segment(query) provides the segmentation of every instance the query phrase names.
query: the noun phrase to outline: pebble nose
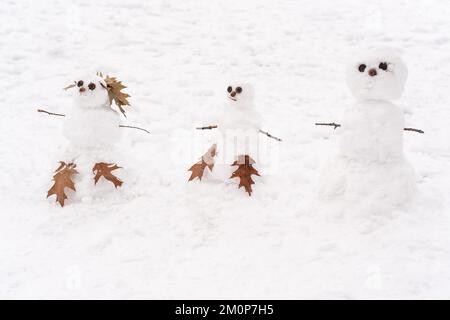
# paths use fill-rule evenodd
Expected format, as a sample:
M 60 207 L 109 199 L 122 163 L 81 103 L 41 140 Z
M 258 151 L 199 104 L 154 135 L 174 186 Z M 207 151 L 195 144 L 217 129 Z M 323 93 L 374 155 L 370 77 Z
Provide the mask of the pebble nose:
M 82 86 L 79 90 L 79 92 L 84 92 L 87 90 L 83 87 Z
M 232 91 L 234 92 L 231 92 L 230 96 L 231 94 L 231 97 L 235 97 L 236 93 L 237 92 Z
M 369 70 L 368 74 L 372 77 L 377 75 L 377 73 L 376 69 L 373 69 L 373 68 Z

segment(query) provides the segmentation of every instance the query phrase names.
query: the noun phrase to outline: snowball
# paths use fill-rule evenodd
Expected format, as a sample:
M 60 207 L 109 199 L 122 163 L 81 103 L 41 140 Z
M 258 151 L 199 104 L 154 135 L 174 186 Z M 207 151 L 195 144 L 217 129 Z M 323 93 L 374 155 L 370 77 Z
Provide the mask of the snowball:
M 339 154 L 353 160 L 362 161 L 373 161 L 381 163 L 398 160 L 403 157 L 403 139 L 404 117 L 402 110 L 397 106 L 389 102 L 374 100 L 359 101 L 345 110 L 341 123 L 340 132 L 340 147 Z
M 95 75 L 93 76 L 86 76 L 82 77 L 76 81 L 77 85 L 72 89 L 73 91 L 74 102 L 78 107 L 83 108 L 96 108 L 102 106 L 109 105 L 109 99 L 105 81 L 100 77 Z
M 342 156 L 338 156 L 330 159 L 322 168 L 319 181 L 319 194 L 322 200 L 329 200 L 338 201 L 348 210 L 347 214 L 365 215 L 369 213 L 388 215 L 395 209 L 402 207 L 410 202 L 413 198 L 416 192 L 415 181 L 415 174 L 413 169 L 405 159 L 384 163 L 355 161 Z
M 254 89 L 252 85 L 244 83 L 236 83 L 228 85 L 227 90 L 227 102 L 224 107 L 218 123 L 219 129 L 224 131 L 237 129 L 242 130 L 259 130 L 261 122 L 261 117 L 254 107 Z
M 399 98 L 402 94 L 407 77 L 408 72 L 405 64 L 401 58 L 391 49 L 381 49 L 370 51 L 359 55 L 352 62 L 348 64 L 346 75 L 347 83 L 352 93 L 356 98 L 361 100 L 372 99 L 390 100 Z
M 123 129 L 119 128 L 119 114 L 108 107 L 104 106 L 98 107 L 98 109 L 84 109 L 76 105 L 67 113 L 63 128 L 63 135 L 75 146 L 81 148 L 106 148 L 115 144 L 120 140 Z

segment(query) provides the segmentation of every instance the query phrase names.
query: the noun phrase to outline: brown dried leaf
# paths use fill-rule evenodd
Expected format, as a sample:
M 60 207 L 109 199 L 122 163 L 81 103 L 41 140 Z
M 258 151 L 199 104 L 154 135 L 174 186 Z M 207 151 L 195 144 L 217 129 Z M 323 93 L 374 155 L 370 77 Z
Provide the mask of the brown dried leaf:
M 116 188 L 122 185 L 124 183 L 121 180 L 112 174 L 112 171 L 121 168 L 115 164 L 100 162 L 102 163 L 96 163 L 93 168 L 92 170 L 95 175 L 94 180 L 96 185 L 102 175 L 106 180 L 107 180 L 113 183 Z
M 251 185 L 255 183 L 252 179 L 252 175 L 260 176 L 257 170 L 251 166 L 256 163 L 252 158 L 247 155 L 241 155 L 231 166 L 239 166 L 233 173 L 230 179 L 238 177 L 240 179 L 239 188 L 243 186 L 250 197 L 252 192 L 252 189 Z
M 216 144 L 213 144 L 208 150 L 201 158 L 201 160 L 192 166 L 191 167 L 188 171 L 192 171 L 192 173 L 188 181 L 192 181 L 196 178 L 202 179 L 204 172 L 205 168 L 208 167 L 210 171 L 212 171 L 214 166 L 214 158 L 216 155 Z
M 122 84 L 122 82 L 113 77 L 106 76 L 104 79 L 107 86 L 109 96 L 110 104 L 113 102 L 117 105 L 120 111 L 125 115 L 125 110 L 121 107 L 124 106 L 130 106 L 130 104 L 127 99 L 131 96 L 130 95 L 126 93 L 125 93 L 121 91 L 127 87 Z M 102 75 L 101 73 L 98 74 Z
M 47 198 L 55 193 L 56 197 L 56 201 L 58 201 L 63 208 L 64 202 L 67 197 L 64 190 L 66 187 L 71 189 L 75 191 L 75 186 L 71 176 L 79 173 L 75 169 L 76 165 L 72 163 L 67 164 L 61 161 L 60 166 L 56 169 L 55 174 L 53 177 L 54 184 L 48 191 Z

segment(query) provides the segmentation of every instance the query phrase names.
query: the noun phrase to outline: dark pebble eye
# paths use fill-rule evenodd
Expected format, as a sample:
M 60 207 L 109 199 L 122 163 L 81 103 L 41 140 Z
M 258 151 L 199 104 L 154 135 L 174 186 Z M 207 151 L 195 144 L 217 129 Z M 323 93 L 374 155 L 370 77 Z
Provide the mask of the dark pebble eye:
M 91 90 L 95 90 L 96 86 L 94 83 L 90 83 L 88 86 L 89 89 Z
M 232 88 L 230 85 L 227 89 L 227 92 L 231 93 L 232 89 Z
M 379 64 L 379 68 L 386 71 L 388 68 L 388 64 L 385 62 L 383 62 Z
M 79 87 L 83 86 L 84 82 L 81 80 L 77 82 L 77 86 Z
M 236 90 L 236 92 L 239 94 L 243 92 L 241 91 L 243 91 L 241 87 L 237 87 Z
M 364 72 L 367 66 L 364 64 L 360 64 L 362 65 L 359 65 L 358 69 L 360 72 Z

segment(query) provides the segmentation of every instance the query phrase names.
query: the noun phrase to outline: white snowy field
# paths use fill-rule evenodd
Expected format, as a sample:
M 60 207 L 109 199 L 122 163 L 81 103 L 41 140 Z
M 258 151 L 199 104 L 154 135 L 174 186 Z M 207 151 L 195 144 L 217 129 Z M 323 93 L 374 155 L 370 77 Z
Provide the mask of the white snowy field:
M 10 299 L 142 298 L 181 299 L 192 298 L 341 299 L 450 298 L 450 2 L 442 0 L 399 1 L 294 1 L 282 0 L 222 1 L 200 0 L 170 1 L 2 0 L 0 4 L 0 86 L 2 90 L 0 126 L 0 297 Z M 336 149 L 340 130 L 313 126 L 316 121 L 337 121 L 344 108 L 353 101 L 345 83 L 344 65 L 356 48 L 390 46 L 400 49 L 410 71 L 404 95 L 397 103 L 404 108 L 407 126 L 423 129 L 426 135 L 405 132 L 405 152 L 418 175 L 418 195 L 410 208 L 378 217 L 362 211 L 359 219 L 325 214 L 317 195 L 316 186 L 320 164 Z M 116 172 L 126 183 L 118 190 L 104 180 L 93 188 L 90 167 L 78 168 L 85 178 L 61 209 L 53 197 L 46 199 L 53 172 L 64 153 L 67 143 L 62 136 L 62 119 L 35 112 L 38 107 L 63 114 L 71 105 L 71 93 L 61 90 L 84 73 L 100 71 L 118 77 L 126 84 L 132 106 L 124 123 L 149 128 L 151 135 L 127 129 L 114 158 L 123 169 Z M 189 166 L 214 142 L 212 131 L 195 132 L 195 126 L 209 125 L 224 102 L 228 78 L 251 82 L 256 86 L 256 105 L 265 118 L 264 129 L 284 139 L 282 143 L 270 141 L 272 156 L 267 168 L 257 166 L 261 174 L 251 198 L 234 183 L 223 184 L 209 179 L 187 183 Z

